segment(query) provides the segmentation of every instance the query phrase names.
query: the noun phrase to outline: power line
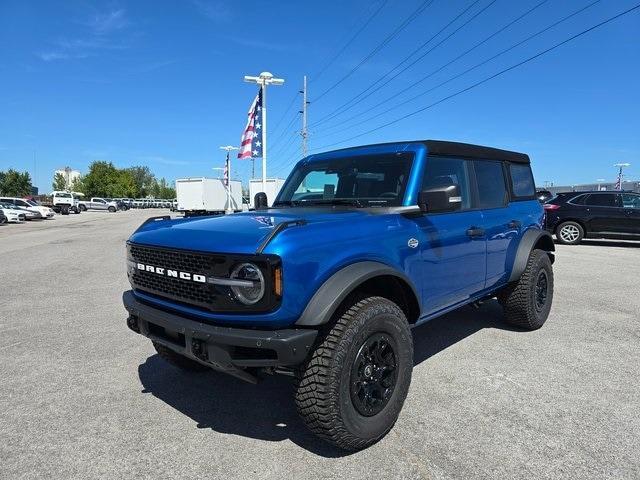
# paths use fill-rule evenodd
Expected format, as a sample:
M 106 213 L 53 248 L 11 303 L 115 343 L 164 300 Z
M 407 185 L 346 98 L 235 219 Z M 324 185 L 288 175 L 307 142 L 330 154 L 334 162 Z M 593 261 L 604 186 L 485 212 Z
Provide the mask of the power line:
M 331 91 L 352 75 L 363 65 L 389 43 L 403 30 L 428 8 L 435 0 L 424 0 L 420 6 L 413 12 L 390 34 L 379 44 L 362 60 L 346 74 L 319 95 L 314 101 L 316 102 L 322 98 Z
M 426 41 L 419 46 L 412 52 L 377 80 L 370 85 L 364 90 L 330 113 L 322 118 L 311 127 L 317 126 L 338 116 L 344 113 L 352 108 L 360 102 L 382 88 L 425 57 L 434 50 L 445 42 L 460 30 L 491 6 L 497 0 L 493 0 L 450 34 L 411 63 L 403 68 L 377 88 L 371 91 L 371 89 L 381 82 L 389 75 L 435 39 L 439 35 L 477 4 L 481 0 L 475 0 Z
M 388 2 L 388 0 L 382 0 L 378 8 L 374 10 L 372 14 L 368 18 L 365 22 L 334 56 L 320 69 L 318 73 L 312 76 L 310 81 L 317 81 L 322 75 L 337 59 L 355 40 L 379 13 L 385 6 Z
M 640 8 L 640 3 L 630 8 L 582 31 L 554 45 L 531 56 L 524 60 L 502 70 L 471 85 L 465 88 L 447 96 L 433 103 L 379 126 L 338 142 L 319 147 L 313 150 L 318 150 L 348 142 L 355 139 L 389 126 L 420 113 L 482 85 L 506 73 L 530 62 L 572 41 L 584 35 Z
M 330 129 L 348 123 L 353 120 L 386 103 L 397 96 L 402 94 L 431 77 L 470 53 L 507 29 L 519 21 L 533 12 L 544 4 L 550 0 L 543 0 L 538 3 L 516 18 L 476 44 L 445 64 L 413 83 L 396 94 L 361 112 L 337 123 L 329 127 Z
M 533 34 L 490 57 L 445 80 L 436 85 L 385 110 L 364 120 L 342 128 L 343 131 L 353 128 L 363 122 L 368 122 L 388 113 L 421 97 L 445 85 L 488 63 L 551 29 L 581 13 L 587 9 L 603 0 L 594 0 L 594 1 L 553 23 L 539 31 Z M 423 77 L 409 86 L 357 115 L 349 118 L 352 120 L 367 113 L 392 100 L 424 81 L 448 65 L 444 65 L 435 71 Z
M 284 119 L 291 109 L 295 102 L 298 96 L 298 92 L 296 92 L 296 93 L 288 105 L 286 109 L 276 124 L 273 131 L 274 135 L 277 132 L 279 127 L 282 123 Z
M 286 135 L 289 131 L 294 122 L 297 120 L 299 113 L 300 112 L 296 111 L 295 112 L 288 123 L 284 128 L 279 135 L 274 141 L 272 145 L 272 148 L 280 143 L 282 139 L 286 137 Z

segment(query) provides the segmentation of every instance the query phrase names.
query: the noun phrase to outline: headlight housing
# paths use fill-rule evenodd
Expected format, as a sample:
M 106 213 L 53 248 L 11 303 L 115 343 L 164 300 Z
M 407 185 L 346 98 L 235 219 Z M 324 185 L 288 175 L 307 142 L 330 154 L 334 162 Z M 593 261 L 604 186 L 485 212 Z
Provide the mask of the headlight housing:
M 265 291 L 265 279 L 259 267 L 251 263 L 243 263 L 236 266 L 233 270 L 230 276 L 230 280 L 235 280 L 246 281 L 248 285 L 244 286 L 236 285 L 231 285 L 231 290 L 236 298 L 238 300 L 245 305 L 252 305 L 257 303 L 263 298 Z

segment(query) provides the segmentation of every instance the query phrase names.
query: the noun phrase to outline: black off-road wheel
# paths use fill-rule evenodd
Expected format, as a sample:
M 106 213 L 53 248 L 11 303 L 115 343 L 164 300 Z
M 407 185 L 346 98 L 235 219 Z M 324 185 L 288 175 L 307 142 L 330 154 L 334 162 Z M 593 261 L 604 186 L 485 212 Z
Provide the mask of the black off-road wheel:
M 573 221 L 565 221 L 559 225 L 556 229 L 556 237 L 559 243 L 570 245 L 575 245 L 579 244 L 582 240 L 584 236 L 584 230 L 582 226 L 578 223 Z
M 378 441 L 390 431 L 399 416 L 409 388 L 413 365 L 413 341 L 408 322 L 402 310 L 394 303 L 382 297 L 369 297 L 362 299 L 357 299 L 337 313 L 331 326 L 323 336 L 312 355 L 298 372 L 295 398 L 298 412 L 309 429 L 315 434 L 340 448 L 351 451 L 363 449 Z
M 497 296 L 504 310 L 505 320 L 508 324 L 528 330 L 534 330 L 542 327 L 548 317 L 552 304 L 554 283 L 552 266 L 548 253 L 542 250 L 536 249 L 531 252 L 525 269 L 518 281 L 507 287 Z
M 152 342 L 155 349 L 159 356 L 169 363 L 185 371 L 200 372 L 211 370 L 211 369 L 174 351 L 157 342 Z

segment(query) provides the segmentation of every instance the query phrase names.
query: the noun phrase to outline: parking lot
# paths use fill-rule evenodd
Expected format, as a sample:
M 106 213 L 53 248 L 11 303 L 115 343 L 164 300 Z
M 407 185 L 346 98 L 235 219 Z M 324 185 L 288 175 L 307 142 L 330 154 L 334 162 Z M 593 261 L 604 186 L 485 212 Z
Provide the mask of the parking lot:
M 165 210 L 132 210 L 124 213 L 90 212 L 20 225 L 0 226 L 2 293 L 0 297 L 0 478 L 303 478 L 640 478 L 640 243 L 593 241 L 574 247 L 557 246 L 554 305 L 546 326 L 535 332 L 512 331 L 500 322 L 501 308 L 493 301 L 478 309 L 464 308 L 415 329 L 415 366 L 411 389 L 397 425 L 385 439 L 367 450 L 349 455 L 329 447 L 307 432 L 295 411 L 289 378 L 270 377 L 257 387 L 217 373 L 186 374 L 161 361 L 147 340 L 127 330 L 120 294 L 127 289 L 124 241 L 147 216 L 165 214 Z

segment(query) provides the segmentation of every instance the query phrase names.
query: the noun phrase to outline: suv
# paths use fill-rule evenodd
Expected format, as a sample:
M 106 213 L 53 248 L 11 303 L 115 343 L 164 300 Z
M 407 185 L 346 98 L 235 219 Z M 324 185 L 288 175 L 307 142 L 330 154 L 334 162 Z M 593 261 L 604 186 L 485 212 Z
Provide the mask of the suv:
M 558 194 L 544 205 L 546 215 L 545 222 L 546 230 L 555 235 L 559 243 L 574 245 L 580 243 L 583 238 L 606 238 L 640 240 L 640 194 L 626 191 L 588 191 L 586 192 L 567 192 Z
M 553 293 L 553 240 L 542 227 L 543 209 L 538 201 L 528 155 L 467 144 L 438 141 L 415 141 L 350 148 L 306 157 L 294 167 L 271 208 L 216 217 L 171 219 L 167 216 L 151 218 L 134 232 L 127 243 L 128 278 L 133 288 L 122 295 L 129 328 L 151 339 L 159 355 L 180 368 L 196 370 L 212 368 L 255 383 L 260 372 L 288 374 L 295 377 L 297 409 L 307 426 L 319 436 L 346 450 L 362 449 L 382 438 L 394 425 L 408 392 L 413 366 L 412 328 L 461 306 L 497 296 L 504 309 L 506 323 L 530 330 L 540 328 L 549 315 Z M 264 205 L 264 193 L 258 193 L 255 205 Z

